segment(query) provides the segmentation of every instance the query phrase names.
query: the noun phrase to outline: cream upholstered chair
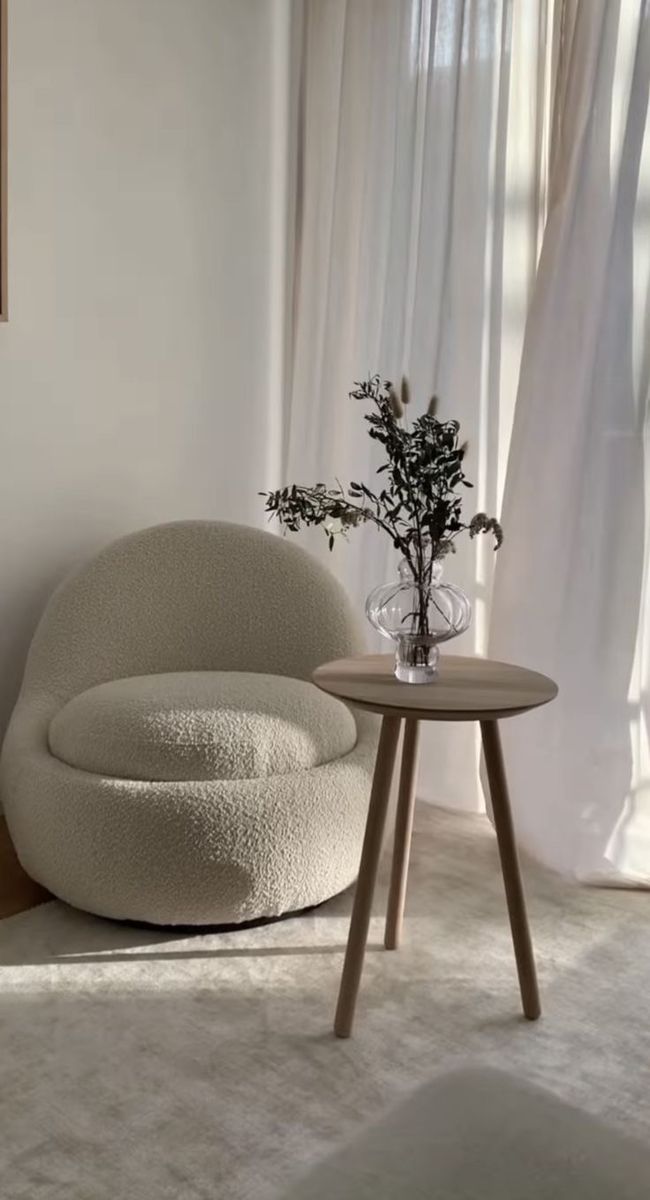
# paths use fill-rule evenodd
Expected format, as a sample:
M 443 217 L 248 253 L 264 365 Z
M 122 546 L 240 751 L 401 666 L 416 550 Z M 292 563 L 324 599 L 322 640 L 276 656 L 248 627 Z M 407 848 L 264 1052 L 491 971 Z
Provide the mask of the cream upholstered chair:
M 102 915 L 163 924 L 237 923 L 289 912 L 320 903 L 353 882 L 360 855 L 376 741 L 374 723 L 317 690 L 309 678 L 316 664 L 360 650 L 361 636 L 345 594 L 333 577 L 304 551 L 273 535 L 233 524 L 189 521 L 154 527 L 116 541 L 60 586 L 47 606 L 29 652 L 23 685 L 6 737 L 0 764 L 0 796 L 22 866 L 39 882 L 70 904 Z

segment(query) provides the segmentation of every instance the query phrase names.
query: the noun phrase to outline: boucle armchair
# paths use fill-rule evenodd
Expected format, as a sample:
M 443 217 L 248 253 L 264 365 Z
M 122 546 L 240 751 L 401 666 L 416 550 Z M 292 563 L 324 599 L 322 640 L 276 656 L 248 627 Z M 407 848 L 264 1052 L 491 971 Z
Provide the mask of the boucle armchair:
M 314 688 L 309 676 L 318 663 L 360 650 L 360 633 L 345 594 L 333 577 L 304 551 L 270 534 L 234 524 L 189 521 L 154 527 L 116 541 L 60 586 L 47 606 L 29 652 L 23 684 L 0 759 L 0 795 L 18 855 L 29 874 L 64 901 L 101 915 L 167 925 L 238 923 L 300 910 L 332 896 L 353 882 L 360 856 L 376 741 L 374 722 Z

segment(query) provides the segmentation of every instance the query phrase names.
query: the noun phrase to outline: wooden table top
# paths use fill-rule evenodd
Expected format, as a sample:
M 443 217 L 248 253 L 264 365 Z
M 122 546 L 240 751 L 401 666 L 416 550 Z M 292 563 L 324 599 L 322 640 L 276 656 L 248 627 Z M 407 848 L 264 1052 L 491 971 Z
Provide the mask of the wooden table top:
M 439 662 L 439 672 L 436 680 L 426 684 L 407 684 L 394 677 L 394 655 L 369 655 L 343 659 L 321 665 L 313 673 L 313 681 L 319 688 L 357 707 L 385 714 L 424 720 L 488 720 L 509 717 L 548 703 L 557 695 L 557 685 L 544 675 L 521 667 L 478 657 L 448 656 L 442 653 Z

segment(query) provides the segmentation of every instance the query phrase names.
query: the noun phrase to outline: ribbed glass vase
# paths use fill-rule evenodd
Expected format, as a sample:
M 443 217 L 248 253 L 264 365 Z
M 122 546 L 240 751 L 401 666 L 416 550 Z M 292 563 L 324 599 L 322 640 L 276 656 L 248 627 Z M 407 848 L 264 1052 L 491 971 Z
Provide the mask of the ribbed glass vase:
M 442 582 L 442 562 L 434 562 L 429 579 L 421 583 L 415 578 L 407 561 L 403 558 L 399 565 L 399 580 L 375 588 L 369 595 L 366 602 L 366 614 L 373 627 L 396 645 L 395 676 L 404 683 L 419 684 L 433 682 L 438 672 L 439 644 L 463 633 L 470 625 L 472 612 L 470 601 L 463 591 L 455 585 Z

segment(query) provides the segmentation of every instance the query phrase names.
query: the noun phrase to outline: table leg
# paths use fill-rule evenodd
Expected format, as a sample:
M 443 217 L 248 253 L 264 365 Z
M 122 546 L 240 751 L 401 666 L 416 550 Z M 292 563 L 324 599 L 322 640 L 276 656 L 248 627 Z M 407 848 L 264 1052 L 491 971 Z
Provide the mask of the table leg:
M 338 1037 L 345 1038 L 350 1036 L 362 970 L 385 822 L 400 726 L 400 717 L 383 716 L 359 872 L 334 1025 L 334 1031 Z
M 405 724 L 395 828 L 392 868 L 384 942 L 386 950 L 398 949 L 401 935 L 405 902 L 414 811 L 419 733 L 419 721 L 407 718 Z
M 523 887 L 520 871 L 498 723 L 495 719 L 480 721 L 491 800 L 508 908 L 524 1014 L 530 1020 L 538 1019 L 541 1012 L 532 943 L 528 924 Z

